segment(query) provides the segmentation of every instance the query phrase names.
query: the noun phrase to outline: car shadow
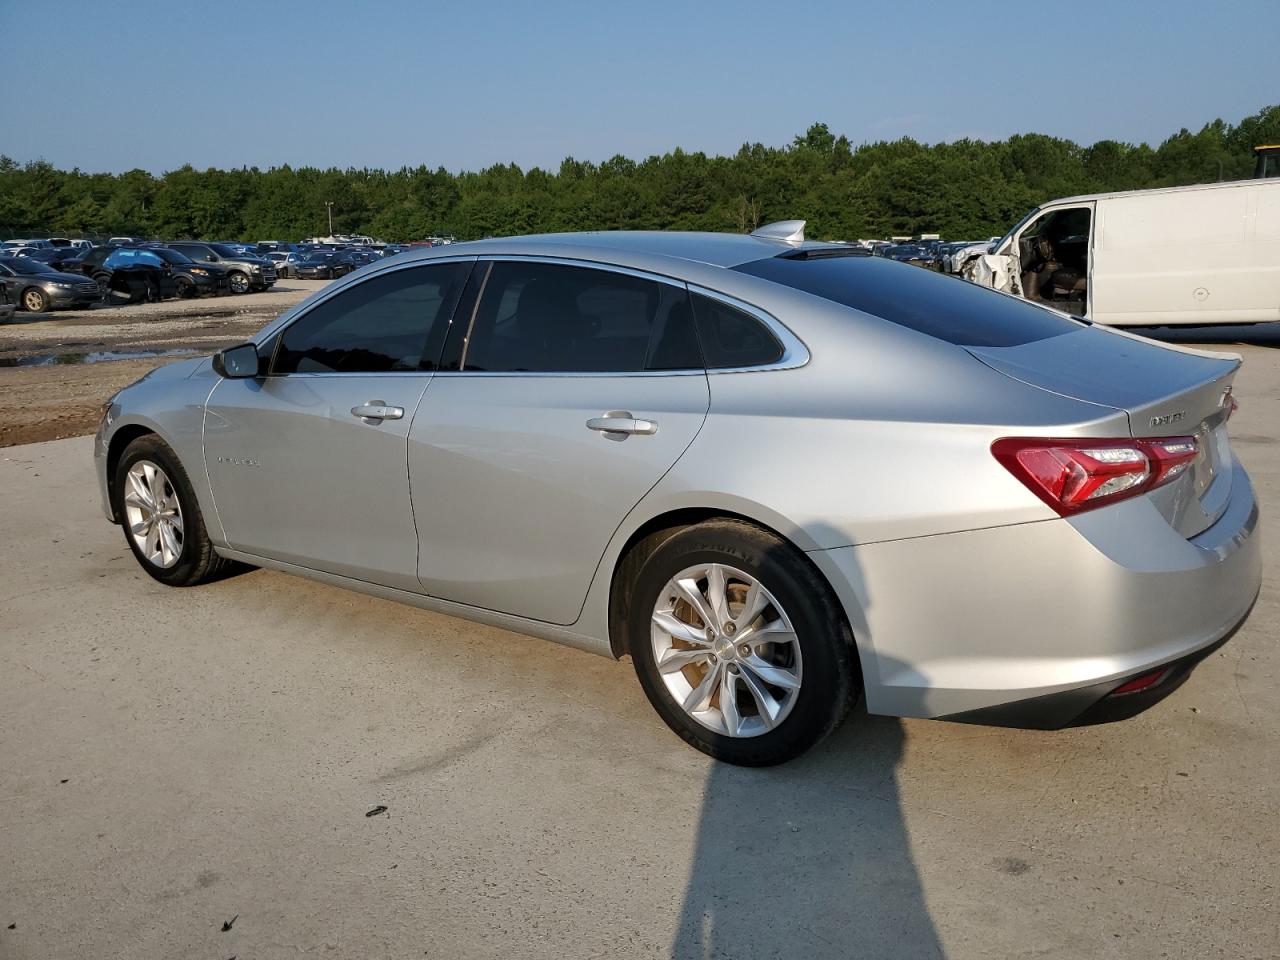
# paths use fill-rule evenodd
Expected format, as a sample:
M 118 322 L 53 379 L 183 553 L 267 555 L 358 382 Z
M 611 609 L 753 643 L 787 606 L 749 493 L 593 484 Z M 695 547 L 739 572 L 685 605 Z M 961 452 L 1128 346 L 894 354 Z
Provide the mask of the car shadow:
M 717 762 L 708 775 L 692 864 L 671 955 L 679 960 L 720 958 L 795 957 L 943 958 L 944 954 L 928 910 L 898 796 L 897 771 L 903 755 L 903 723 L 895 718 L 870 716 L 859 706 L 840 730 L 808 755 L 777 768 L 748 769 Z

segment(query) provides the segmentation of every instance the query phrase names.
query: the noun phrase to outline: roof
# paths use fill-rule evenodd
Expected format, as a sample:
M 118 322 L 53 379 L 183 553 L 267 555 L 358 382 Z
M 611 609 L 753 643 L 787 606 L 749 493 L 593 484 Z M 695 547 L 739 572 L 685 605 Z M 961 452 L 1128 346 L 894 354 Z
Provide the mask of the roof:
M 450 251 L 454 253 L 508 252 L 511 247 L 530 248 L 546 247 L 548 254 L 555 255 L 574 249 L 586 254 L 604 253 L 676 259 L 722 267 L 732 267 L 797 249 L 822 248 L 831 245 L 813 242 L 798 244 L 734 233 L 660 231 L 596 231 L 590 232 L 545 234 L 489 239 L 431 249 Z
M 1274 183 L 1275 186 L 1280 186 L 1280 180 L 1271 181 L 1256 179 L 1241 180 L 1168 187 L 1152 188 L 1143 190 L 1117 191 L 1050 199 L 1039 204 L 1038 208 L 1061 204 L 1074 204 L 1100 200 L 1125 197 L 1188 192 L 1264 186 Z

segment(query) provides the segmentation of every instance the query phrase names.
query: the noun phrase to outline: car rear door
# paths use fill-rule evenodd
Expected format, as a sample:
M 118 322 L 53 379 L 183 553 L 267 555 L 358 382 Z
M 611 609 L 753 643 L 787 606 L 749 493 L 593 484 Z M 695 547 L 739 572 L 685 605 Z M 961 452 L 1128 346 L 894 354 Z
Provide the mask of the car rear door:
M 204 430 L 205 462 L 219 518 L 230 546 L 243 552 L 396 587 L 417 590 L 417 543 L 406 469 L 406 440 L 417 405 L 431 380 L 445 330 L 471 265 L 468 257 L 451 262 L 407 265 L 377 274 L 314 305 L 274 338 L 268 375 L 251 379 L 224 379 L 215 386 L 207 403 Z
M 433 597 L 558 624 L 575 622 L 601 555 L 623 518 L 689 447 L 707 415 L 709 393 L 684 284 L 619 270 L 528 257 L 478 262 L 459 310 L 443 360 L 409 433 L 409 468 L 412 503 L 420 537 L 419 571 L 422 587 Z

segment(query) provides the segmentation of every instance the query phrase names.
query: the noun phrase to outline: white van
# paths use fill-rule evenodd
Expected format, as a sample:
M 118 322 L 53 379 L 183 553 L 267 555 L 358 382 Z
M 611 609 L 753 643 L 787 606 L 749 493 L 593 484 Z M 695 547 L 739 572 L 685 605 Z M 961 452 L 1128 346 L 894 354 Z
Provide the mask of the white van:
M 1033 210 L 986 253 L 964 263 L 961 272 L 965 278 L 1111 326 L 1280 322 L 1280 180 L 1245 181 L 1075 197 L 1051 201 Z

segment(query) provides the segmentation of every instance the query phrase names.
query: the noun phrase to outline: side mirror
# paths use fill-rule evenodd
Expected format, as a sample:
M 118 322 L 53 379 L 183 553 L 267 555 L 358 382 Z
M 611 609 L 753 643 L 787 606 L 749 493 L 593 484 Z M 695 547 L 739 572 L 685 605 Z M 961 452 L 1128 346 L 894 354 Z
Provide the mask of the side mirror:
M 245 343 L 217 352 L 212 359 L 213 369 L 223 378 L 238 379 L 258 377 L 260 364 L 257 345 L 253 343 Z

